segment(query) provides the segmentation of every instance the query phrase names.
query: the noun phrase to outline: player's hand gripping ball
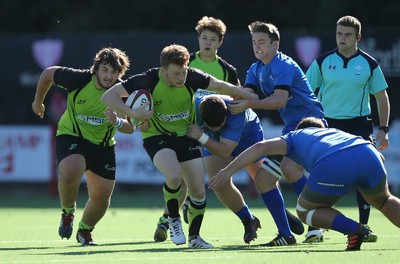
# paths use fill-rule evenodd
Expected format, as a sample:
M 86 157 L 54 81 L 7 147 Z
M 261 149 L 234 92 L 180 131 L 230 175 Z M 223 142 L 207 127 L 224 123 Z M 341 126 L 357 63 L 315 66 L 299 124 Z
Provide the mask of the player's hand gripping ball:
M 151 95 L 147 90 L 143 89 L 139 89 L 130 94 L 126 101 L 126 105 L 133 109 L 136 109 L 145 104 L 149 102 L 148 106 L 145 109 L 149 111 L 153 109 L 153 101 Z M 134 118 L 127 117 L 127 121 L 131 124 L 135 126 L 139 126 L 144 123 L 143 122 L 143 121 L 132 119 Z

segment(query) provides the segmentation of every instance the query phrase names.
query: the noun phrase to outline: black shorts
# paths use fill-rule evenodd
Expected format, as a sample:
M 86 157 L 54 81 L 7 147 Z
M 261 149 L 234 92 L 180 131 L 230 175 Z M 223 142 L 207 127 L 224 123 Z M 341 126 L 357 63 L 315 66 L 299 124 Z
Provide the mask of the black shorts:
M 86 164 L 86 170 L 90 170 L 98 175 L 103 178 L 111 180 L 115 180 L 116 165 L 115 152 L 115 146 L 108 146 L 106 147 L 94 144 L 86 140 L 82 139 L 78 137 L 67 135 L 60 135 L 56 137 L 56 148 L 57 162 L 60 163 L 62 159 L 63 159 L 73 154 L 81 154 L 85 158 Z
M 201 144 L 197 141 L 186 136 L 179 137 L 166 135 L 161 135 L 159 136 L 155 136 L 144 139 L 143 144 L 145 149 L 152 161 L 153 161 L 155 154 L 160 150 L 166 148 L 172 149 L 176 154 L 179 162 L 182 162 L 190 160 L 201 157 Z
M 330 128 L 336 128 L 348 133 L 359 136 L 375 145 L 375 140 L 373 132 L 373 123 L 372 119 L 366 116 L 362 116 L 364 117 L 359 117 L 348 119 L 333 119 L 325 117 L 327 121 Z

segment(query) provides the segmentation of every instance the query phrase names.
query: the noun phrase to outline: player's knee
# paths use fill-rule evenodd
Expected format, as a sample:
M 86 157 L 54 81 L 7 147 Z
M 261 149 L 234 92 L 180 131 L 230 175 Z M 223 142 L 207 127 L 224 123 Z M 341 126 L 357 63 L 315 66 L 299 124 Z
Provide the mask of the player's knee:
M 312 226 L 312 217 L 315 212 L 315 209 L 310 210 L 303 207 L 298 204 L 297 203 L 296 210 L 297 214 L 300 220 L 304 223 L 308 225 Z
M 307 212 L 303 212 L 296 210 L 297 214 L 297 215 L 302 222 L 305 223 L 306 219 Z
M 190 195 L 191 199 L 193 198 L 199 200 L 200 200 L 204 199 L 206 195 L 205 188 L 203 188 L 199 186 L 200 187 L 190 188 Z
M 368 200 L 366 197 L 367 202 L 372 206 L 373 206 L 374 208 L 381 209 L 386 202 L 390 197 L 390 195 L 388 194 L 383 194 L 385 195 L 381 195 L 374 197 L 368 197 Z
M 291 163 L 287 162 L 285 161 L 287 160 L 282 160 L 280 166 L 282 173 L 285 175 L 290 171 L 293 169 L 291 165 Z
M 260 193 L 263 193 L 271 190 L 276 188 L 278 184 L 278 178 L 275 177 L 269 174 L 265 175 L 259 174 L 257 174 L 254 179 L 254 182 L 256 186 Z
M 168 187 L 174 190 L 178 188 L 180 188 L 181 184 L 183 181 L 182 177 L 180 175 L 174 174 L 170 174 L 165 177 L 165 181 Z
M 382 191 L 378 194 L 374 194 L 368 193 L 362 190 L 360 190 L 364 198 L 369 204 L 375 208 L 380 209 L 389 198 L 391 195 L 388 188 L 386 186 L 383 191 Z
M 292 161 L 285 159 L 281 162 L 280 166 L 282 173 L 287 180 L 291 183 L 296 181 L 302 176 L 304 172 L 301 166 L 300 166 Z
M 86 169 L 86 165 L 83 163 L 77 162 L 75 163 L 63 163 L 63 165 L 59 167 L 58 173 L 60 178 L 65 178 L 68 180 L 75 181 L 73 180 L 78 180 L 80 181 Z

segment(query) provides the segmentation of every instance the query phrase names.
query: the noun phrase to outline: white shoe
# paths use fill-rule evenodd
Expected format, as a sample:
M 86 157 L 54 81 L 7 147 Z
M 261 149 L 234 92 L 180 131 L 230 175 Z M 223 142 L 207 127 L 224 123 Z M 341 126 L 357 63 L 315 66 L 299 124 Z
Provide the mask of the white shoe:
M 205 241 L 198 235 L 194 235 L 189 237 L 188 247 L 191 248 L 198 248 L 209 249 L 214 247 L 213 245 Z
M 323 235 L 325 230 L 321 228 L 319 229 L 317 229 L 309 231 L 306 235 L 306 239 L 302 242 L 305 243 L 314 243 L 323 242 L 324 240 L 324 239 Z
M 182 223 L 179 217 L 177 218 L 168 218 L 170 233 L 170 237 L 173 242 L 177 245 L 185 244 L 186 242 L 186 238 L 182 229 Z

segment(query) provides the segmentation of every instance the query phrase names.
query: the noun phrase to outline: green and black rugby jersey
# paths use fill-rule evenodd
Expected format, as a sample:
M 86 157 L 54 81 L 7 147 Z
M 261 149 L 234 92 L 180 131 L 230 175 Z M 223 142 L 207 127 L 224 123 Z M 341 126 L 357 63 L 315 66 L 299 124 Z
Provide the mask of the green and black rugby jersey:
M 230 83 L 234 85 L 239 85 L 239 81 L 237 71 L 235 67 L 234 67 L 218 56 L 216 58 L 213 62 L 208 62 L 201 60 L 200 55 L 199 56 L 200 51 L 195 52 L 190 55 L 190 61 L 189 66 L 193 68 L 199 69 L 211 75 L 216 78 Z
M 140 89 L 147 89 L 152 95 L 154 109 L 154 113 L 150 121 L 150 125 L 147 130 L 142 132 L 143 138 L 164 134 L 178 136 L 184 136 L 187 132 L 187 127 L 195 122 L 194 92 L 198 89 L 207 89 L 210 82 L 210 75 L 200 70 L 189 67 L 185 84 L 181 87 L 171 87 L 164 82 L 161 77 L 161 68 L 156 68 L 150 69 L 143 73 L 135 75 L 122 82 L 124 89 L 130 94 L 134 91 Z
M 106 105 L 101 102 L 101 97 L 106 90 L 96 88 L 94 82 L 95 76 L 91 74 L 89 70 L 82 70 L 64 67 L 57 70 L 54 75 L 54 81 L 56 85 L 68 92 L 67 108 L 59 121 L 57 135 L 71 135 L 83 138 L 97 145 L 110 146 L 115 144 L 114 136 L 116 131 L 115 126 L 111 124 L 105 115 Z
M 211 75 L 216 78 L 230 83 L 234 85 L 239 85 L 240 83 L 236 69 L 231 65 L 221 58 L 216 55 L 216 59 L 210 62 L 206 62 L 200 58 L 200 50 L 195 53 L 190 54 L 190 61 L 189 66 L 193 68 L 199 69 Z M 199 89 L 195 92 L 195 97 L 200 98 L 212 94 L 216 94 L 216 91 Z M 196 123 L 201 126 L 204 126 L 204 123 L 200 117 L 199 109 L 197 109 L 196 118 Z M 201 98 L 197 101 L 201 103 Z

